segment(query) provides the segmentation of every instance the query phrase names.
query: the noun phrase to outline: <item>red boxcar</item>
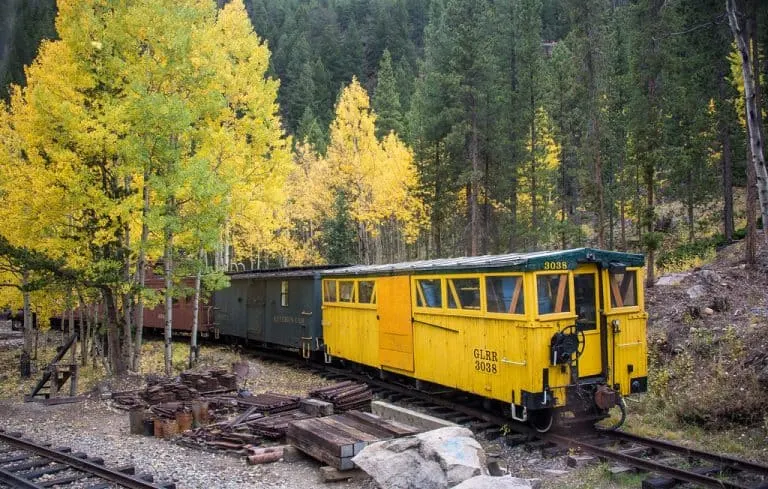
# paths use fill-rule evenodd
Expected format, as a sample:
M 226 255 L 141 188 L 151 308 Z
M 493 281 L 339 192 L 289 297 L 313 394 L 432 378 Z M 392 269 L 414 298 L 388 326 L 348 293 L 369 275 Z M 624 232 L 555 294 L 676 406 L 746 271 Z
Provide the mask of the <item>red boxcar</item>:
M 182 280 L 182 285 L 191 291 L 187 297 L 174 299 L 172 307 L 172 326 L 174 333 L 191 333 L 193 321 L 194 278 L 186 278 Z M 144 329 L 164 330 L 165 326 L 165 301 L 162 302 L 152 309 L 144 308 Z M 199 306 L 198 326 L 200 335 L 207 336 L 209 332 L 213 330 L 213 321 L 212 306 L 208 302 L 201 299 Z M 153 273 L 149 268 L 145 280 L 145 287 L 160 291 L 165 287 L 164 278 Z

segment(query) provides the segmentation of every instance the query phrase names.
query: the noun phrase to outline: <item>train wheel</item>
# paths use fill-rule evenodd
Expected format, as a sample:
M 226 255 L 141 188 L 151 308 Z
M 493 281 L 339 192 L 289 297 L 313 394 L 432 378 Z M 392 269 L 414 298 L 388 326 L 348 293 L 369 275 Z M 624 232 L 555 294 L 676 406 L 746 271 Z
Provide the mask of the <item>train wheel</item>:
M 553 427 L 555 416 L 552 409 L 544 409 L 531 412 L 529 414 L 528 422 L 537 432 L 542 433 L 548 432 Z

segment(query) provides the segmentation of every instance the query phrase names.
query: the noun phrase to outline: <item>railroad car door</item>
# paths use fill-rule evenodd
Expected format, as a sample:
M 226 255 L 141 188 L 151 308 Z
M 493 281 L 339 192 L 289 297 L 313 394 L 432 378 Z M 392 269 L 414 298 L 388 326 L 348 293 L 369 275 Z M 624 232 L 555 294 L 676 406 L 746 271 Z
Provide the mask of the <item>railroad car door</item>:
M 379 353 L 381 366 L 412 372 L 414 368 L 413 328 L 411 306 L 410 280 L 408 276 L 399 276 L 395 277 L 383 277 L 376 280 L 376 291 L 377 313 L 379 328 Z
M 247 304 L 247 340 L 260 342 L 265 341 L 264 331 L 266 300 L 266 288 L 264 280 L 250 280 L 248 288 L 248 292 L 246 296 Z
M 575 302 L 577 317 L 576 324 L 577 330 L 584 333 L 584 350 L 579 359 L 579 377 L 587 377 L 602 374 L 604 362 L 601 336 L 603 331 L 600 310 L 598 273 L 595 264 L 578 269 L 574 274 Z

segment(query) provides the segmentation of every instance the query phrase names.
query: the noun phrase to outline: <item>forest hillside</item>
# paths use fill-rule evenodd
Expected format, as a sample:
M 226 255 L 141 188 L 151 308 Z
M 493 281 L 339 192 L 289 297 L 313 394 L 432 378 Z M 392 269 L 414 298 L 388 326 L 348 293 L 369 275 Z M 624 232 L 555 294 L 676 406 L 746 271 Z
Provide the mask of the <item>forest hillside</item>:
M 329 263 L 382 263 L 414 259 L 589 246 L 641 252 L 647 256 L 649 287 L 658 273 L 686 269 L 712 257 L 715 250 L 745 236 L 744 266 L 754 266 L 762 216 L 768 215 L 768 192 L 760 140 L 768 80 L 768 4 L 755 0 L 369 0 L 182 0 L 173 3 L 135 0 L 109 5 L 94 0 L 13 0 L 0 6 L 0 198 L 0 284 L 0 305 L 23 305 L 27 318 L 102 300 L 108 305 L 114 366 L 136 365 L 141 336 L 142 309 L 185 293 L 178 277 L 195 277 L 195 301 L 225 284 L 224 270 Z M 146 268 L 162 262 L 163 297 L 144 290 Z
M 324 203 L 308 203 L 284 190 L 296 205 L 280 216 L 279 239 L 264 238 L 235 249 L 233 260 L 288 264 L 318 260 L 368 262 L 592 245 L 601 247 L 661 252 L 717 234 L 727 243 L 745 223 L 745 214 L 734 211 L 732 187 L 746 187 L 748 152 L 740 62 L 722 1 L 596 0 L 575 3 L 562 0 L 516 0 L 469 2 L 445 0 L 310 1 L 298 0 L 243 0 L 254 30 L 270 50 L 268 75 L 280 82 L 277 101 L 283 129 L 292 136 L 296 162 L 309 174 L 310 158 L 326 157 L 341 90 L 355 78 L 367 92 L 379 141 L 392 131 L 411 151 L 417 180 L 407 190 L 419 199 L 420 207 L 399 220 L 382 212 L 374 221 L 361 219 L 362 205 L 348 190 L 336 207 L 334 195 L 323 196 Z M 53 0 L 7 3 L 2 17 L 8 26 L 0 40 L 0 79 L 7 97 L 9 82 L 24 83 L 22 66 L 32 61 L 38 39 L 55 37 Z M 754 19 L 756 64 L 765 87 L 768 6 L 760 2 L 745 2 L 745 13 Z M 337 250 L 328 246 L 343 235 L 349 243 Z M 674 213 L 658 207 L 669 202 L 677 203 Z M 348 229 L 336 225 L 350 211 Z

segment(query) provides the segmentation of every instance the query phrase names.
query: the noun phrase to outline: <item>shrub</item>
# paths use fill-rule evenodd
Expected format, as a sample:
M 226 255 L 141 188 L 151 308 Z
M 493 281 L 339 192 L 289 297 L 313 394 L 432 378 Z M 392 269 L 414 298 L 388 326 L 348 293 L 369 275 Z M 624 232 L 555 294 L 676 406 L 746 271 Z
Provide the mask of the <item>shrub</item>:
M 739 425 L 758 426 L 765 422 L 768 407 L 768 393 L 760 386 L 757 371 L 744 365 L 744 342 L 736 333 L 734 328 L 728 328 L 724 333 L 716 335 L 711 331 L 699 330 L 693 333 L 686 351 L 676 354 L 665 353 L 651 341 L 649 356 L 649 400 L 668 417 L 673 418 L 680 422 L 698 425 L 708 429 L 717 429 Z

